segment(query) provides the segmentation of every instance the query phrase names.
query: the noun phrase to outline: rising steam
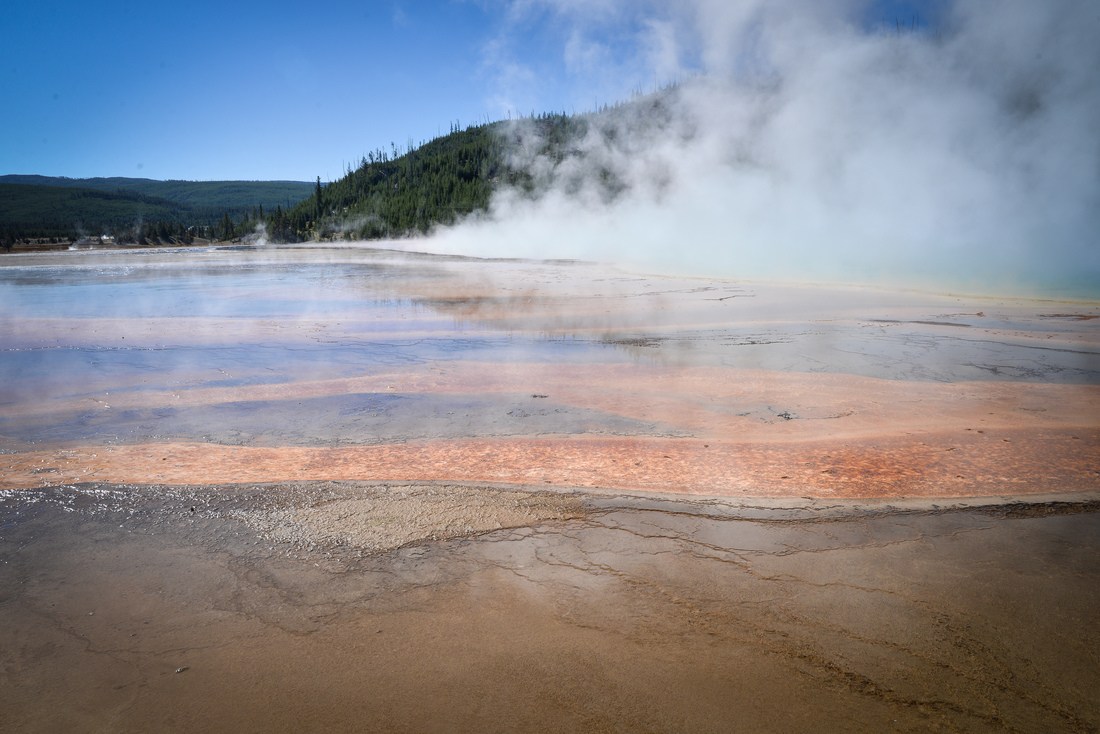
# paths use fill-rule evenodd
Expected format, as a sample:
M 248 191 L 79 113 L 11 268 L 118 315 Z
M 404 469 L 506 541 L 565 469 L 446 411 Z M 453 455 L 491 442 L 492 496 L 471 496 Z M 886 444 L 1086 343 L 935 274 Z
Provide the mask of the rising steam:
M 983 290 L 1015 289 L 1096 294 L 1100 277 L 1100 43 L 1100 5 L 1090 0 L 963 0 L 942 6 L 931 24 L 868 24 L 866 2 L 806 0 L 784 2 L 703 0 L 682 4 L 601 2 L 598 17 L 583 4 L 545 1 L 516 3 L 514 14 L 535 7 L 571 27 L 566 61 L 597 42 L 586 37 L 617 23 L 637 29 L 635 43 L 623 53 L 647 75 L 681 80 L 678 85 L 645 101 L 594 117 L 572 154 L 560 159 L 540 156 L 536 127 L 526 120 L 513 123 L 516 155 L 533 177 L 537 195 L 508 188 L 494 198 L 489 215 L 440 233 L 434 244 L 439 249 L 481 254 L 608 259 L 667 269 L 738 277 L 892 282 Z

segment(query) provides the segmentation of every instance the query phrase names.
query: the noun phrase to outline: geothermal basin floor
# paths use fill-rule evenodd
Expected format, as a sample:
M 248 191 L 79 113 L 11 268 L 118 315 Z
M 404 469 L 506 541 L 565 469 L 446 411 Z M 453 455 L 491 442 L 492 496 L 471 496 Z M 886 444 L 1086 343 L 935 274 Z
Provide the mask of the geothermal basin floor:
M 299 246 L 25 254 L 0 259 L 0 369 L 0 699 L 0 730 L 485 731 L 1096 731 L 1100 600 L 1100 304 L 647 276 L 584 263 L 472 260 L 362 247 Z

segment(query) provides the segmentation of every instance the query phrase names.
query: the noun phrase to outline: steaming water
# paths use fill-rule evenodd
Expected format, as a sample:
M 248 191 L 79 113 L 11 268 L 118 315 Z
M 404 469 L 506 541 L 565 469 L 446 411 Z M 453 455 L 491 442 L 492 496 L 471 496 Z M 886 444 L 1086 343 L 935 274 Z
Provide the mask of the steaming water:
M 24 443 L 143 441 L 179 438 L 231 444 L 282 445 L 406 440 L 411 438 L 492 435 L 511 432 L 519 415 L 526 431 L 537 429 L 548 411 L 520 411 L 491 398 L 356 393 L 315 397 L 288 394 L 297 382 L 359 377 L 429 364 L 471 360 L 487 364 L 594 363 L 625 358 L 621 347 L 596 339 L 568 339 L 469 322 L 432 305 L 432 298 L 409 298 L 409 282 L 425 287 L 448 276 L 439 263 L 419 256 L 293 248 L 265 251 L 226 248 L 208 251 L 70 253 L 60 261 L 46 256 L 0 272 L 0 295 L 10 325 L 23 324 L 7 335 L 0 361 L 6 380 L 0 391 L 2 404 L 34 408 L 0 415 L 0 433 Z M 595 423 L 616 433 L 649 430 L 654 426 L 576 408 L 542 428 L 576 433 Z M 230 393 L 183 407 L 173 402 L 197 391 L 285 385 L 288 393 L 259 400 Z M 121 408 L 113 403 L 136 392 L 150 394 L 148 400 Z
M 829 289 L 641 276 L 583 263 L 475 260 L 355 247 L 283 247 L 80 252 L 20 256 L 0 267 L 0 299 L 6 315 L 1 336 L 0 437 L 15 450 L 28 445 L 186 440 L 249 446 L 370 444 L 439 438 L 557 435 L 692 436 L 696 426 L 642 419 L 594 392 L 586 398 L 580 370 L 643 365 L 669 375 L 696 368 L 719 370 L 712 382 L 684 395 L 715 416 L 846 414 L 847 408 L 715 402 L 709 393 L 743 379 L 742 370 L 843 374 L 903 381 L 989 380 L 1092 385 L 1100 383 L 1097 305 L 982 300 L 855 288 Z M 539 369 L 560 367 L 578 374 L 571 400 L 548 399 Z M 464 387 L 439 389 L 441 375 L 464 364 Z M 506 391 L 479 389 L 476 382 L 511 375 Z M 630 398 L 640 405 L 660 397 L 639 392 Z

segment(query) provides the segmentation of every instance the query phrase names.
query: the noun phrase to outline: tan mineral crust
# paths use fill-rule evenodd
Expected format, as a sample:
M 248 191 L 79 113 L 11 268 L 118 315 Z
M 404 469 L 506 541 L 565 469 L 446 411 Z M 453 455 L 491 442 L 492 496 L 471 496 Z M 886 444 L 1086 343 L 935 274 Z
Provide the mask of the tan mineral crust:
M 1100 577 L 1100 303 L 649 275 L 591 263 L 480 260 L 419 254 L 394 247 L 316 246 L 22 254 L 0 259 L 0 364 L 0 731 L 762 731 L 1099 731 Z

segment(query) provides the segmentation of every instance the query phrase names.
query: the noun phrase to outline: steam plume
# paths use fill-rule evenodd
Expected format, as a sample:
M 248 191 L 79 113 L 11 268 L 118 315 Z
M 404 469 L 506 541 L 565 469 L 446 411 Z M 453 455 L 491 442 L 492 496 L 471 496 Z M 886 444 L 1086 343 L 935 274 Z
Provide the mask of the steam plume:
M 536 155 L 522 162 L 542 187 L 537 198 L 507 189 L 494 198 L 489 216 L 439 234 L 437 248 L 471 253 L 611 259 L 674 270 L 769 278 L 894 282 L 980 290 L 1019 289 L 1096 295 L 1100 285 L 1100 43 L 1100 5 L 1090 0 L 964 0 L 939 6 L 932 25 L 868 24 L 869 3 L 852 0 L 697 0 L 684 4 L 604 2 L 589 5 L 560 0 L 515 2 L 511 13 L 547 12 L 568 28 L 564 59 L 611 57 L 598 41 L 612 26 L 632 29 L 632 43 L 618 47 L 622 67 L 643 70 L 637 77 L 685 80 L 650 104 L 638 104 L 596 117 L 573 154 L 560 161 Z M 512 134 L 521 138 L 537 134 L 530 122 L 518 121 Z M 601 187 L 611 173 L 619 189 Z

